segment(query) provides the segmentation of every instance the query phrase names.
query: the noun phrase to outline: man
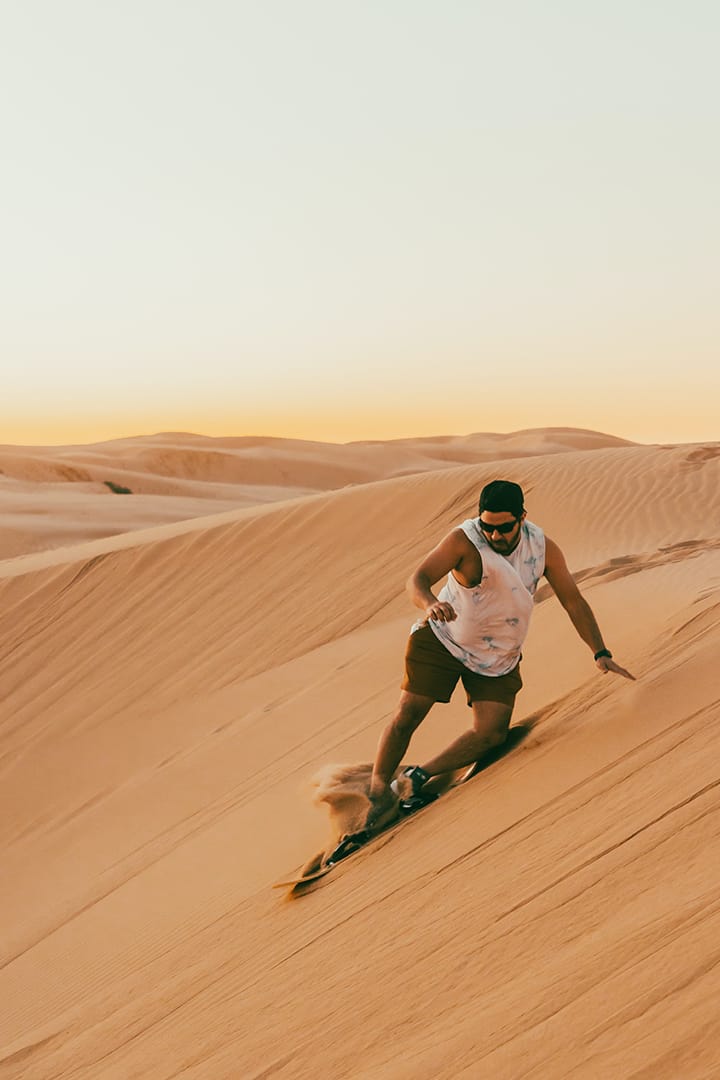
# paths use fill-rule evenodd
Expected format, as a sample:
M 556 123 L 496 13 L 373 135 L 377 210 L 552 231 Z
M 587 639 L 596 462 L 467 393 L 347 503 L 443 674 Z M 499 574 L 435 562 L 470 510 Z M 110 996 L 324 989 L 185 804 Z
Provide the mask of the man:
M 512 481 L 496 480 L 483 487 L 479 502 L 479 516 L 452 530 L 426 557 L 406 584 L 413 603 L 424 611 L 424 617 L 413 626 L 405 655 L 405 676 L 397 711 L 380 738 L 370 789 L 371 806 L 365 829 L 372 830 L 393 813 L 398 801 L 390 781 L 410 744 L 410 739 L 435 702 L 448 702 L 460 678 L 473 714 L 473 726 L 428 762 L 404 770 L 417 797 L 431 776 L 468 766 L 505 741 L 517 692 L 522 687 L 519 664 L 539 578 L 544 574 L 603 675 L 611 672 L 632 680 L 634 676 L 612 660 L 592 611 L 575 584 L 560 548 L 537 526 L 527 521 L 522 488 Z M 447 581 L 436 597 L 431 587 L 447 574 Z

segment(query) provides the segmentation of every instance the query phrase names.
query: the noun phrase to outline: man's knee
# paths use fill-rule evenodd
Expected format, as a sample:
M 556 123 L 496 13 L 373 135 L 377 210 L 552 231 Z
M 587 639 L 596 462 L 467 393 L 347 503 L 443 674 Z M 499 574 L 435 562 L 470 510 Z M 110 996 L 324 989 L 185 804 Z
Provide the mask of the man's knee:
M 413 733 L 428 713 L 434 702 L 423 697 L 412 698 L 406 698 L 400 702 L 396 713 L 391 722 L 391 726 L 399 733 L 406 735 Z
M 497 748 L 505 742 L 513 710 L 511 706 L 499 702 L 477 701 L 473 703 L 473 727 L 479 739 L 484 741 L 484 745 L 489 749 Z
M 487 749 L 495 749 L 502 746 L 505 742 L 507 738 L 507 727 L 492 729 L 479 736 L 483 739 L 484 744 Z

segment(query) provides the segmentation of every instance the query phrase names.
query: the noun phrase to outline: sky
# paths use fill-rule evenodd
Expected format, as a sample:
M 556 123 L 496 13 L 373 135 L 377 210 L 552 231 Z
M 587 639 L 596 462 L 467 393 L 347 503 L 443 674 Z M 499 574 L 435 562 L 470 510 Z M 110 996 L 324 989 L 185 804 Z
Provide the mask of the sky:
M 272 435 L 340 441 L 565 426 L 590 428 L 646 442 L 718 440 L 720 391 L 720 138 L 719 6 L 714 2 L 653 0 L 441 0 L 122 0 L 1 0 L 0 5 L 0 233 L 0 443 L 72 443 L 172 430 L 218 435 Z

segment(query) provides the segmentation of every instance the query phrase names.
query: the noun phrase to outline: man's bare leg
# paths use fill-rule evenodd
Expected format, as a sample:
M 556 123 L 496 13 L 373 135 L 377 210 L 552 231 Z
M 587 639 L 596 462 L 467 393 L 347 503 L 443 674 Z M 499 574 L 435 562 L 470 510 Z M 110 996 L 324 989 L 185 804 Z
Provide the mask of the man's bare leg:
M 486 701 L 473 702 L 473 728 L 460 735 L 450 746 L 420 767 L 431 777 L 439 773 L 450 772 L 472 764 L 489 750 L 501 745 L 505 742 L 512 713 L 514 707 L 496 702 Z
M 371 828 L 394 806 L 389 784 L 409 745 L 412 735 L 434 704 L 432 699 L 403 690 L 395 715 L 383 732 L 379 744 L 370 788 L 371 808 L 366 825 Z M 422 769 L 431 777 L 446 773 L 471 765 L 490 750 L 504 744 L 514 707 L 496 702 L 479 701 L 473 703 L 473 727 L 460 736 L 442 752 L 422 765 Z
M 435 703 L 434 699 L 403 690 L 395 714 L 382 733 L 378 746 L 369 792 L 372 805 L 366 825 L 371 828 L 385 813 L 395 805 L 389 786 L 393 776 L 407 749 L 413 734 Z

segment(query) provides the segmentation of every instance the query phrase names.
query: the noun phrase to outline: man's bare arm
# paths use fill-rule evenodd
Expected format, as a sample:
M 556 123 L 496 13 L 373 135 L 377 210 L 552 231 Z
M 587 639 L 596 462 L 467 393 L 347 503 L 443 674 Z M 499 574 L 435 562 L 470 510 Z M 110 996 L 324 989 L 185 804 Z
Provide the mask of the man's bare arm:
M 545 576 L 567 613 L 580 637 L 590 648 L 594 654 L 606 648 L 598 625 L 591 607 L 581 594 L 568 568 L 562 551 L 553 541 L 546 537 L 546 555 Z M 635 677 L 608 657 L 603 656 L 596 661 L 598 667 L 605 675 L 609 670 L 633 681 Z
M 450 603 L 438 601 L 431 587 L 460 565 L 467 552 L 467 547 L 470 543 L 462 529 L 455 529 L 450 533 L 429 553 L 407 581 L 406 588 L 413 603 L 425 611 L 427 618 L 440 621 L 453 621 L 456 617 L 456 613 Z

